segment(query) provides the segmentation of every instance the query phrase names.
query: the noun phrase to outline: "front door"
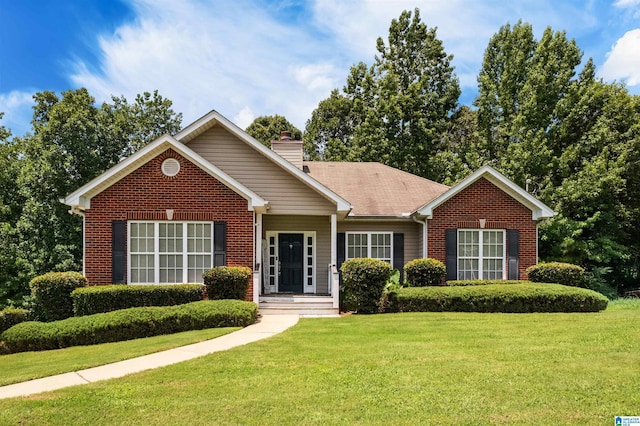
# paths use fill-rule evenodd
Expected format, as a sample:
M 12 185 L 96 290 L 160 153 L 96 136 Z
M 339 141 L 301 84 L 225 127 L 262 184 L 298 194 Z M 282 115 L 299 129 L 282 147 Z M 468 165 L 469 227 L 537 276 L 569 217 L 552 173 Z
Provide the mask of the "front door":
M 280 276 L 278 282 L 278 292 L 303 293 L 303 262 L 304 234 L 299 234 L 279 233 L 278 238 L 280 269 Z

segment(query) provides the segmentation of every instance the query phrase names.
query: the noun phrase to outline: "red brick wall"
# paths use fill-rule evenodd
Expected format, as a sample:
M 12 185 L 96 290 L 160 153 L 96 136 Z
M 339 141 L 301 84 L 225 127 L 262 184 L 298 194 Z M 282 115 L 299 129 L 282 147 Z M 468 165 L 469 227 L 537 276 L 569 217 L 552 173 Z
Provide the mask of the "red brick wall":
M 100 285 L 111 284 L 111 225 L 113 220 L 166 220 L 166 209 L 174 209 L 174 220 L 223 221 L 227 223 L 227 265 L 253 267 L 253 213 L 247 210 L 248 202 L 223 184 L 175 152 L 169 149 L 91 199 L 91 208 L 85 211 L 85 273 L 90 285 Z M 175 177 L 168 177 L 161 173 L 161 162 L 170 156 L 180 161 L 180 171 Z M 251 287 L 248 292 L 248 298 L 252 293 Z
M 433 210 L 433 219 L 428 221 L 428 256 L 445 262 L 445 230 L 465 228 L 480 229 L 479 219 L 486 219 L 485 229 L 519 229 L 519 267 L 520 279 L 527 279 L 526 268 L 537 263 L 536 242 L 537 244 L 536 221 L 532 220 L 532 212 L 524 206 L 484 178 L 481 178 L 455 196 Z

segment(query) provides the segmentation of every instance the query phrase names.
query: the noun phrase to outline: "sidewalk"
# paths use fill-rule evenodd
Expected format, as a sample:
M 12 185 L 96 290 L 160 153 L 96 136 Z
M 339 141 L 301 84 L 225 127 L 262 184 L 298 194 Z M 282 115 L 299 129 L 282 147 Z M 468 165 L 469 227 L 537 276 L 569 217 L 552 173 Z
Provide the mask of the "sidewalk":
M 29 395 L 102 380 L 121 377 L 129 374 L 173 364 L 212 353 L 225 350 L 267 338 L 284 331 L 298 322 L 299 315 L 264 315 L 257 323 L 232 333 L 210 340 L 168 350 L 114 363 L 68 373 L 33 380 L 0 387 L 0 399 Z

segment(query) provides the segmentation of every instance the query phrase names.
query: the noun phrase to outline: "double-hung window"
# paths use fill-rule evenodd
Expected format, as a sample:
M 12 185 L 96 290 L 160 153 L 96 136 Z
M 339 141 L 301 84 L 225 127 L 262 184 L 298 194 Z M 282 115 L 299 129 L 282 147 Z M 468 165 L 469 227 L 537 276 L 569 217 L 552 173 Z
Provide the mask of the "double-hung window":
M 392 232 L 377 233 L 373 232 L 363 232 L 361 233 L 346 233 L 346 258 L 349 259 L 366 257 L 379 259 L 392 263 Z
M 212 267 L 213 255 L 213 222 L 171 222 L 129 222 L 129 282 L 133 284 L 154 283 L 199 283 L 203 281 L 202 273 Z
M 457 239 L 458 245 L 457 249 L 458 255 L 458 280 L 466 280 L 482 279 L 484 280 L 505 278 L 505 232 L 502 230 L 475 230 L 459 229 Z

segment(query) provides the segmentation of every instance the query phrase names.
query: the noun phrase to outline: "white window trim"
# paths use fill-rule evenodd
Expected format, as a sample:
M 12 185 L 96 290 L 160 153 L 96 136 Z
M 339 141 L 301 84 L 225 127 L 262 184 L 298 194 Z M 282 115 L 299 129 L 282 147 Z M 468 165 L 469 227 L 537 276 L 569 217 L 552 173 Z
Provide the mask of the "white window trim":
M 390 255 L 389 262 L 393 265 L 394 254 L 394 250 L 393 231 L 360 231 L 362 232 L 353 231 L 351 232 L 345 232 L 345 260 L 352 259 L 349 256 L 349 245 L 348 243 L 349 239 L 349 235 L 367 235 L 367 257 L 372 259 L 371 253 L 372 249 L 371 242 L 371 235 L 376 234 L 385 234 L 390 236 Z M 386 261 L 386 259 L 375 258 Z
M 127 282 L 131 285 L 155 285 L 166 284 L 159 282 L 160 269 L 159 236 L 159 223 L 183 224 L 183 250 L 182 254 L 183 260 L 183 281 L 176 284 L 188 283 L 188 273 L 189 269 L 188 264 L 188 258 L 189 254 L 201 255 L 201 252 L 195 253 L 191 253 L 187 252 L 188 234 L 187 228 L 189 224 L 211 224 L 211 263 L 207 269 L 213 267 L 214 257 L 214 222 L 208 221 L 164 221 L 142 220 L 135 220 L 131 221 L 127 221 Z M 131 277 L 131 260 L 132 252 L 130 248 L 131 238 L 131 224 L 144 224 L 154 224 L 154 249 L 153 253 L 154 259 L 154 278 L 152 283 L 146 283 L 132 282 Z M 137 252 L 135 254 L 143 254 Z
M 485 232 L 502 232 L 502 244 L 503 248 L 502 255 L 503 266 L 502 271 L 502 278 L 503 280 L 507 279 L 507 269 L 506 246 L 506 230 L 502 229 L 486 229 L 464 228 L 457 229 L 456 248 L 456 261 L 457 279 L 459 279 L 459 259 L 478 259 L 478 279 L 483 281 L 483 261 L 485 258 L 483 255 L 483 236 Z M 479 252 L 478 257 L 473 257 L 467 256 L 461 257 L 459 254 L 459 250 L 460 232 L 467 232 L 470 231 L 479 233 Z M 485 259 L 499 259 L 496 257 L 488 257 Z
M 274 258 L 275 264 L 274 285 L 270 285 L 270 281 L 271 275 L 269 270 L 267 274 L 267 284 L 270 293 L 278 293 L 279 285 L 278 281 L 279 277 L 279 234 L 302 234 L 304 239 L 303 246 L 303 293 L 316 294 L 317 258 L 316 260 L 317 244 L 316 231 L 267 231 L 265 234 L 267 247 L 270 251 L 270 237 L 274 237 L 274 256 L 268 251 L 267 263 L 266 268 L 270 267 L 269 259 Z M 309 276 L 307 263 L 308 255 L 308 237 L 312 237 L 312 286 L 307 285 Z

